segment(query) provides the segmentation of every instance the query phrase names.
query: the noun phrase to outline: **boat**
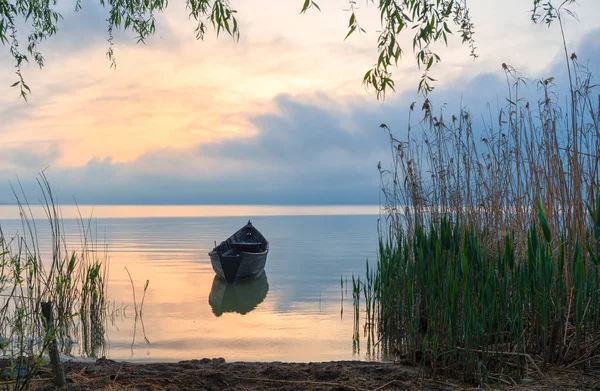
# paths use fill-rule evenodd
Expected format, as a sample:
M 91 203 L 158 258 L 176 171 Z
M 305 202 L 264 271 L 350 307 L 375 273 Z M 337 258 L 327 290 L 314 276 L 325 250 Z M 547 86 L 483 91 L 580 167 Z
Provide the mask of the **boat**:
M 266 272 L 263 271 L 260 275 L 255 278 L 244 279 L 233 284 L 228 284 L 222 279 L 219 276 L 215 275 L 209 297 L 209 303 L 212 309 L 213 314 L 218 317 L 225 313 L 236 313 L 244 315 L 255 309 L 258 305 L 264 301 L 267 295 L 269 288 Z
M 212 267 L 217 275 L 228 283 L 233 283 L 244 279 L 258 276 L 264 269 L 269 249 L 269 243 L 261 233 L 249 221 L 246 225 L 218 245 L 208 254 L 211 260 Z

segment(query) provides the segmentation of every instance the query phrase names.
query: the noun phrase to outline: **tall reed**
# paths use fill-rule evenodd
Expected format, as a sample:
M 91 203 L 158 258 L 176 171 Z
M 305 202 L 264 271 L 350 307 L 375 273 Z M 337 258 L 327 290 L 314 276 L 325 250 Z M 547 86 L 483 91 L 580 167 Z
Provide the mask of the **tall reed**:
M 564 241 L 553 251 L 551 232 L 540 204 L 538 208 L 539 225 L 533 222 L 527 234 L 526 252 L 516 253 L 512 234 L 496 240 L 495 252 L 487 249 L 488 238 L 462 223 L 443 216 L 439 224 L 431 223 L 427 228 L 417 224 L 414 232 L 380 239 L 380 254 L 374 285 L 361 284 L 375 303 L 366 308 L 367 317 L 366 326 L 375 328 L 384 352 L 393 352 L 401 358 L 433 368 L 440 367 L 471 380 L 484 381 L 500 373 L 514 380 L 524 376 L 527 366 L 538 374 L 549 364 L 584 363 L 596 354 L 600 342 L 600 252 L 589 247 L 588 258 L 581 243 L 577 241 L 571 258 L 566 258 Z M 600 214 L 600 193 L 596 193 L 597 201 L 590 211 L 596 219 Z M 596 222 L 588 227 L 589 232 L 600 232 L 600 225 Z M 565 279 L 564 268 L 571 270 L 573 284 Z M 377 321 L 372 325 L 369 320 L 375 313 Z
M 50 251 L 41 251 L 38 239 L 38 225 L 41 221 L 35 219 L 26 197 L 20 186 L 14 193 L 21 216 L 22 234 L 8 237 L 0 228 L 0 343 L 2 374 L 11 378 L 13 389 L 26 389 L 30 381 L 44 361 L 50 338 L 60 340 L 63 352 L 70 353 L 71 341 L 79 336 L 81 326 L 84 353 L 92 356 L 103 343 L 108 273 L 108 259 L 99 256 L 89 221 L 87 225 L 80 217 L 82 246 L 73 251 L 68 251 L 61 215 L 46 177 L 42 172 L 38 181 L 41 192 L 42 205 L 51 236 Z M 47 335 L 41 311 L 41 302 L 51 302 L 54 316 L 56 335 Z M 94 340 L 93 347 L 87 346 Z M 49 254 L 48 260 L 44 254 Z
M 387 125 L 381 125 L 389 134 L 392 157 L 391 169 L 380 168 L 384 216 L 380 225 L 379 258 L 371 284 L 362 283 L 366 314 L 365 327 L 377 329 L 381 351 L 415 363 L 426 364 L 432 369 L 444 368 L 471 380 L 483 381 L 501 376 L 519 379 L 530 369 L 539 375 L 549 365 L 586 365 L 600 346 L 600 270 L 600 193 L 598 189 L 600 156 L 600 100 L 590 72 L 572 56 L 569 60 L 571 87 L 568 109 L 559 105 L 553 77 L 536 82 L 540 95 L 537 102 L 526 101 L 522 91 L 528 83 L 509 66 L 503 63 L 509 90 L 506 107 L 498 113 L 496 122 L 476 127 L 472 114 L 463 109 L 456 115 L 434 114 L 433 103 L 426 99 L 421 107 L 423 118 L 414 128 L 410 120 L 406 140 L 395 139 Z
M 576 238 L 584 236 L 586 218 L 585 203 L 594 203 L 594 190 L 598 184 L 600 160 L 600 103 L 597 86 L 593 84 L 591 73 L 575 59 L 571 60 L 575 77 L 572 94 L 574 110 L 572 114 L 562 108 L 552 78 L 543 79 L 536 82 L 540 95 L 536 103 L 524 100 L 522 91 L 527 81 L 517 75 L 512 67 L 505 65 L 506 78 L 510 88 L 506 106 L 496 114 L 496 123 L 482 123 L 483 128 L 474 128 L 473 115 L 463 108 L 457 115 L 447 115 L 442 111 L 436 115 L 431 101 L 425 100 L 421 108 L 424 117 L 414 127 L 410 118 L 406 140 L 397 140 L 386 125 L 381 126 L 388 131 L 391 149 L 392 165 L 389 169 L 380 168 L 384 211 L 389 222 L 396 231 L 402 227 L 413 232 L 417 223 L 424 225 L 437 221 L 443 216 L 452 215 L 479 232 L 491 233 L 490 238 L 515 232 L 515 246 L 522 250 L 526 244 L 526 231 L 536 216 L 534 205 L 540 200 L 553 233 L 553 247 L 559 246 L 560 232 L 567 232 L 568 250 L 571 255 Z M 573 121 L 578 125 L 575 133 L 571 129 Z M 416 108 L 414 103 L 410 109 L 411 118 Z

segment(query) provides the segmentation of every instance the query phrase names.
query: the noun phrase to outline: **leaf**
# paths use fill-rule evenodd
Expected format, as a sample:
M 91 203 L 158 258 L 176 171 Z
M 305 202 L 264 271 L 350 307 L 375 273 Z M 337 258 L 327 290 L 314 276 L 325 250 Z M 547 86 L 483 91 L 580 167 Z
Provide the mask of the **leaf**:
M 18 85 L 19 85 L 20 81 L 17 81 L 13 83 L 10 87 L 14 87 Z
M 427 65 L 426 70 L 428 70 L 432 67 L 434 59 L 435 58 L 431 57 L 430 58 Z
M 310 7 L 311 1 L 312 0 L 305 0 L 301 10 L 301 13 L 305 13 L 308 9 Z
M 600 257 L 597 257 L 591 247 L 589 243 L 586 243 L 586 248 L 590 257 L 590 258 L 594 264 L 595 265 L 597 266 L 600 265 Z
M 348 32 L 344 39 L 344 41 L 356 30 L 356 26 L 352 26 Z
M 552 240 L 551 233 L 548 222 L 546 218 L 539 199 L 538 198 L 538 203 L 537 207 L 538 211 L 538 217 L 540 221 L 540 224 L 542 229 L 547 243 L 550 243 Z

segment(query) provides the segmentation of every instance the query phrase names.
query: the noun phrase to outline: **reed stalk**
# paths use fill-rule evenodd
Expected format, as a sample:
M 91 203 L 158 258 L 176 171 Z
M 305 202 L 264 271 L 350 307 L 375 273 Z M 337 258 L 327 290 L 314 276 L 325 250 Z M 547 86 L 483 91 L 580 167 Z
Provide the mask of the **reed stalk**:
M 13 191 L 21 214 L 22 232 L 8 237 L 0 226 L 0 355 L 0 371 L 14 390 L 26 390 L 31 380 L 45 360 L 50 342 L 59 341 L 58 350 L 69 355 L 73 339 L 80 337 L 83 343 L 83 353 L 91 357 L 101 354 L 104 343 L 104 324 L 107 299 L 108 259 L 101 257 L 92 234 L 90 220 L 86 223 L 80 218 L 81 247 L 68 251 L 60 211 L 46 176 L 41 173 L 38 182 L 41 192 L 41 202 L 51 236 L 51 251 L 41 252 L 38 240 L 38 226 L 42 221 L 34 217 L 26 196 L 20 186 Z M 47 306 L 46 317 L 42 315 L 42 303 L 52 303 L 51 308 Z M 52 319 L 54 324 L 48 326 L 45 319 Z M 52 335 L 47 335 L 47 330 L 52 330 Z M 49 317 L 48 310 L 52 311 Z
M 380 221 L 378 258 L 375 268 L 367 268 L 366 280 L 357 280 L 364 302 L 365 326 L 376 329 L 379 352 L 435 369 L 443 369 L 471 381 L 484 382 L 492 377 L 510 382 L 531 375 L 528 371 L 559 365 L 587 365 L 600 337 L 600 192 L 599 188 L 600 144 L 600 100 L 590 72 L 573 57 L 569 60 L 570 84 L 569 108 L 562 110 L 552 77 L 537 81 L 539 97 L 535 103 L 524 99 L 523 88 L 531 83 L 518 75 L 512 67 L 503 64 L 509 90 L 506 107 L 499 111 L 496 121 L 476 125 L 471 114 L 463 108 L 457 115 L 434 114 L 433 102 L 426 100 L 421 107 L 423 118 L 413 127 L 411 118 L 405 140 L 396 139 L 387 125 L 381 125 L 389 134 L 392 162 L 390 169 L 380 168 L 384 213 Z M 414 103 L 410 109 L 411 117 L 416 110 Z

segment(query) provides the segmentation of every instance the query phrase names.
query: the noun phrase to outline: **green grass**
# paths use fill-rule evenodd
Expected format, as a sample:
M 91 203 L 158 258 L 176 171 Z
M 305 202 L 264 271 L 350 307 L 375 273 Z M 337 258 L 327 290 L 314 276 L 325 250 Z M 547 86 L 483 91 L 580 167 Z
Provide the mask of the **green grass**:
M 564 242 L 556 249 L 552 249 L 550 237 L 544 235 L 539 225 L 533 224 L 527 234 L 527 251 L 523 254 L 516 253 L 511 235 L 497 239 L 498 251 L 490 252 L 482 244 L 488 240 L 459 222 L 443 217 L 438 225 L 432 224 L 427 228 L 417 225 L 413 235 L 402 234 L 380 241 L 377 269 L 367 275 L 366 281 L 353 280 L 355 291 L 363 287 L 367 329 L 376 330 L 384 351 L 433 369 L 440 368 L 469 380 L 486 381 L 499 376 L 514 379 L 525 377 L 526 368 L 543 370 L 548 364 L 584 363 L 597 350 L 600 334 L 600 266 L 593 261 L 600 253 L 594 252 L 585 258 L 582 246 L 577 241 L 572 259 L 565 259 Z M 571 269 L 572 284 L 564 277 L 566 268 Z M 589 229 L 600 233 L 600 225 L 596 224 Z

